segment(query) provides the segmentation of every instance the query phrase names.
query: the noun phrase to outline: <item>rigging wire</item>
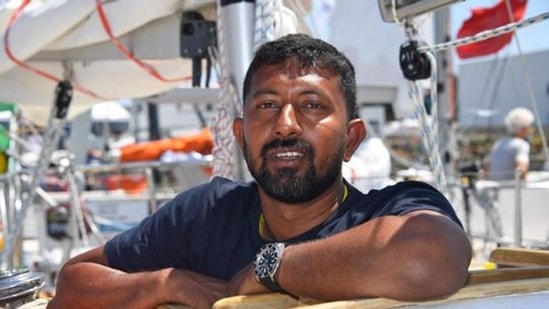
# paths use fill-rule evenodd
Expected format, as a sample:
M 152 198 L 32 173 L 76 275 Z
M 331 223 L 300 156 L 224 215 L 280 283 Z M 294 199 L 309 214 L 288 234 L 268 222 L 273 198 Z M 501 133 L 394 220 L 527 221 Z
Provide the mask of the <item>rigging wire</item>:
M 539 23 L 545 21 L 549 19 L 549 11 L 544 13 L 540 14 L 524 20 L 520 22 L 514 22 L 492 29 L 480 32 L 472 36 L 462 38 L 457 40 L 434 45 L 430 46 L 423 46 L 419 48 L 419 51 L 423 51 L 430 50 L 436 52 L 441 51 L 459 46 L 481 41 L 485 40 L 507 33 Z
M 454 47 L 488 39 L 506 33 L 535 24 L 549 19 L 549 12 L 547 12 L 527 19 L 521 22 L 515 22 L 493 29 L 481 32 L 472 36 L 453 41 L 431 46 L 423 46 L 418 48 L 418 51 L 425 52 L 429 51 L 434 52 L 440 51 Z M 405 26 L 407 37 L 411 40 L 416 31 L 415 27 L 411 23 L 409 17 L 403 24 L 398 18 L 396 11 L 395 0 L 392 0 L 392 13 L 396 23 Z M 428 155 L 433 154 L 438 155 L 438 150 L 434 153 L 428 152 L 435 149 L 428 145 L 434 141 L 429 139 L 436 139 L 429 130 L 433 129 L 426 126 L 424 134 L 426 136 L 424 141 Z M 409 83 L 409 93 L 413 100 L 417 105 L 419 96 L 420 95 L 416 85 Z M 538 123 L 544 144 L 544 150 L 547 158 L 549 159 L 549 154 L 547 150 L 546 140 L 540 123 Z M 424 116 L 421 108 L 417 106 L 416 115 L 417 113 L 419 118 Z M 533 97 L 533 90 L 530 82 L 528 88 L 532 99 Z M 431 163 L 433 169 L 438 168 L 436 164 L 436 157 Z M 433 118 L 438 115 L 432 113 Z M 444 186 L 444 182 L 440 185 Z M 528 75 L 527 80 L 530 80 Z M 431 92 L 432 99 L 434 98 Z M 537 112 L 537 107 L 535 107 Z M 524 59 L 523 66 L 524 68 Z
M 515 42 L 519 53 L 519 57 L 523 71 L 528 95 L 537 121 L 538 130 L 542 139 L 542 144 L 546 162 L 547 165 L 549 162 L 549 152 L 547 144 L 547 140 L 545 135 L 541 121 L 534 91 L 530 73 L 523 53 L 518 35 L 517 36 L 515 27 L 513 27 L 513 35 L 515 38 Z M 511 5 L 510 0 L 506 0 L 506 6 L 509 18 L 514 23 L 513 17 L 514 19 Z
M 537 121 L 538 130 L 541 136 L 544 155 L 546 159 L 546 163 L 549 162 L 549 152 L 547 144 L 547 140 L 541 123 L 531 79 L 524 55 L 521 46 L 519 38 L 516 34 L 516 30 L 545 21 L 549 18 L 549 11 L 524 20 L 521 22 L 516 22 L 513 20 L 512 9 L 509 0 L 506 0 L 506 6 L 511 23 L 494 29 L 483 31 L 472 36 L 466 37 L 455 41 L 429 46 L 420 47 L 419 50 L 426 50 L 439 51 L 484 40 L 507 33 L 512 32 L 514 33 L 515 40 L 519 54 L 519 57 L 525 78 L 525 81 L 529 98 Z M 502 74 L 499 74 L 499 79 L 501 82 Z
M 493 75 L 495 76 L 494 81 L 489 102 L 489 109 L 494 111 L 494 107 L 496 103 L 496 98 L 503 81 L 504 74 L 508 66 L 509 57 L 507 56 L 503 59 L 503 63 L 499 66 L 499 72 Z M 489 125 L 492 125 L 492 120 L 490 117 Z

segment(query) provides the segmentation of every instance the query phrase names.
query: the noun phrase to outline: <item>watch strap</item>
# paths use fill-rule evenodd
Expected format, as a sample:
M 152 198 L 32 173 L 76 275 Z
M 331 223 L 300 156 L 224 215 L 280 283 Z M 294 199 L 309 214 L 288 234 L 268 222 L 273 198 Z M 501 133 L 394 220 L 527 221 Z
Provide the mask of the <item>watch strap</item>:
M 276 281 L 269 277 L 264 277 L 259 279 L 260 283 L 261 283 L 267 287 L 270 291 L 274 292 L 278 292 L 287 293 Z

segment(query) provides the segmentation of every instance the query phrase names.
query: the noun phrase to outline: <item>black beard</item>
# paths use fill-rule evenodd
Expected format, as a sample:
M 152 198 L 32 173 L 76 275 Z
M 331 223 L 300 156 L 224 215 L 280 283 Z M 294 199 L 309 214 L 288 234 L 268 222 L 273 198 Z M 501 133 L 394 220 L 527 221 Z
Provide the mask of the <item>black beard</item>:
M 344 154 L 344 148 L 341 144 L 335 150 L 326 163 L 327 171 L 322 175 L 318 175 L 313 165 L 315 154 L 311 145 L 301 140 L 293 139 L 288 140 L 275 140 L 264 146 L 261 153 L 264 162 L 258 170 L 251 161 L 251 157 L 245 142 L 243 149 L 244 157 L 251 174 L 267 195 L 279 201 L 290 204 L 300 203 L 309 201 L 319 196 L 323 193 L 337 181 L 341 171 L 341 166 Z M 285 147 L 300 148 L 304 150 L 307 155 L 308 165 L 305 173 L 301 176 L 297 175 L 297 169 L 291 168 L 284 168 L 271 172 L 266 165 L 266 152 L 279 147 Z

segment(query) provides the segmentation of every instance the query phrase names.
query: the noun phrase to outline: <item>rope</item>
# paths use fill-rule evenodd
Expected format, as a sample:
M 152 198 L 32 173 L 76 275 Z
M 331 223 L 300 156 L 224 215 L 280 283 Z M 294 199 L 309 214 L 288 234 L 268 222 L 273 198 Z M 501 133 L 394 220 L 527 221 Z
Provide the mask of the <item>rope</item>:
M 423 99 L 418 82 L 408 81 L 408 93 L 415 105 L 415 113 L 420 125 L 421 129 L 420 133 L 427 157 L 428 157 L 434 177 L 436 187 L 445 195 L 448 196 L 448 190 L 443 167 L 442 162 L 438 148 L 439 143 L 438 136 L 438 115 L 437 107 L 438 103 L 437 98 L 437 91 L 436 87 L 431 87 L 431 94 L 430 92 L 432 106 L 431 111 L 431 118 L 428 114 L 424 104 L 423 103 Z M 437 74 L 436 59 L 432 53 L 428 52 L 427 54 L 431 63 L 432 70 L 431 77 L 431 85 L 437 85 Z
M 549 12 L 545 12 L 536 16 L 526 19 L 520 22 L 516 22 L 510 23 L 494 29 L 483 31 L 472 36 L 467 37 L 463 38 L 457 40 L 431 46 L 423 46 L 418 48 L 419 51 L 425 51 L 430 50 L 436 52 L 456 47 L 458 46 L 470 44 L 476 42 L 485 40 L 519 29 L 527 27 L 549 19 Z
M 257 0 L 256 5 L 255 16 L 254 51 L 263 43 L 274 40 L 286 34 L 297 32 L 297 25 L 298 23 L 297 18 L 294 12 L 288 8 L 284 6 L 282 0 Z
M 11 29 L 16 22 L 20 17 L 26 7 L 30 4 L 31 0 L 24 0 L 11 16 L 10 18 L 4 34 L 4 50 L 8 58 L 18 66 L 56 83 L 60 82 L 62 79 L 47 72 L 31 66 L 19 59 L 12 53 L 9 42 L 9 38 Z M 89 96 L 102 100 L 107 100 L 91 90 L 81 86 L 73 82 L 72 84 L 74 89 Z
M 218 79 L 220 86 L 219 102 L 215 116 L 213 117 L 211 126 L 214 139 L 214 147 L 212 152 L 213 158 L 213 166 L 212 175 L 224 177 L 231 179 L 236 178 L 236 164 L 233 152 L 236 146 L 232 130 L 232 110 L 238 110 L 240 105 L 236 90 L 234 85 L 231 81 L 229 76 L 228 62 L 224 47 L 224 43 L 225 37 L 223 29 L 224 21 L 221 12 L 221 5 L 218 0 L 217 19 L 218 54 L 213 48 L 209 50 L 213 59 L 218 59 L 217 65 L 214 66 L 217 72 Z
M 192 78 L 189 76 L 170 78 L 165 77 L 158 72 L 154 67 L 144 62 L 133 55 L 122 43 L 114 34 L 111 27 L 103 7 L 103 0 L 95 0 L 96 6 L 96 10 L 98 14 L 102 26 L 109 38 L 112 43 L 127 59 L 133 62 L 142 69 L 150 75 L 156 79 L 163 82 L 181 82 L 190 81 Z

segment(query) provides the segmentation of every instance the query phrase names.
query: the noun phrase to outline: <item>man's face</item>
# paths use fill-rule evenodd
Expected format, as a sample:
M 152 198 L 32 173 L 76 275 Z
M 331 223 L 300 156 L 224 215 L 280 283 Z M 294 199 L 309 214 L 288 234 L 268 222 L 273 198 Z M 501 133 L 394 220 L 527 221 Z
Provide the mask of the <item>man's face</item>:
M 531 140 L 534 134 L 535 130 L 533 126 L 531 125 L 529 126 L 527 126 L 520 129 L 515 135 L 521 138 L 529 141 L 530 140 Z
M 340 179 L 342 160 L 347 159 L 347 129 L 346 106 L 338 78 L 327 72 L 309 68 L 301 69 L 296 61 L 291 60 L 282 64 L 261 66 L 252 78 L 250 90 L 246 97 L 243 120 L 237 120 L 239 129 L 235 128 L 235 135 L 241 146 L 249 169 L 252 175 L 267 194 L 273 198 L 288 203 L 298 203 L 311 200 L 318 196 Z

